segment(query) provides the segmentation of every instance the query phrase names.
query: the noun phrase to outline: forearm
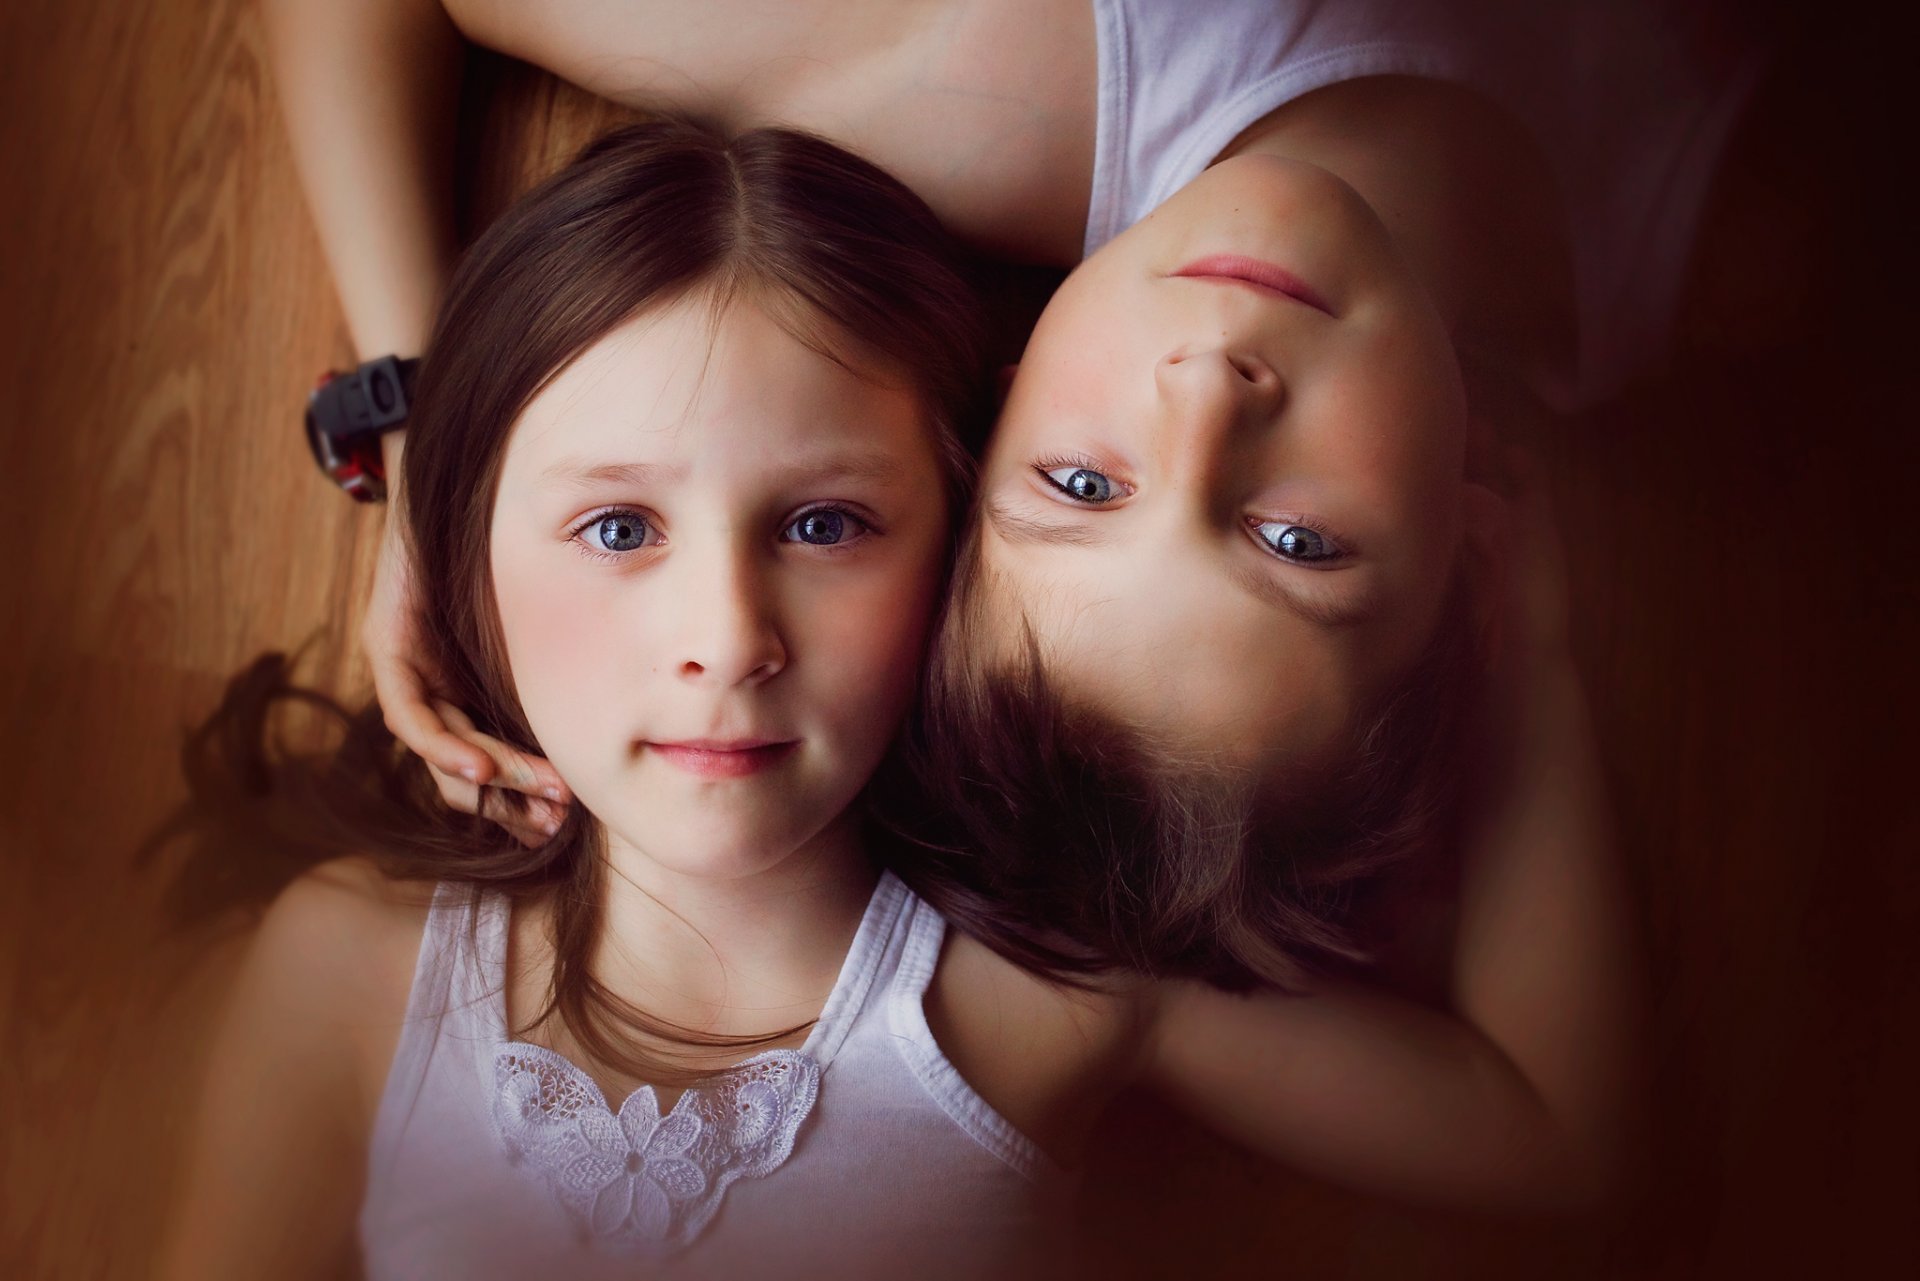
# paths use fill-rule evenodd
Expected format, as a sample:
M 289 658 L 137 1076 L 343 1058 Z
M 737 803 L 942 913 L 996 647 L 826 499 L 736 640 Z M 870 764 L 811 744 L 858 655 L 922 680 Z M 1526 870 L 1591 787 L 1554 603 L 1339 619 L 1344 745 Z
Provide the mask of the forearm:
M 1639 995 L 1635 958 L 1585 695 L 1570 661 L 1560 657 L 1543 662 L 1528 683 L 1504 803 L 1488 816 L 1470 850 L 1462 887 L 1453 987 L 1455 1009 L 1502 1052 L 1535 1092 L 1575 1167 L 1569 1172 L 1597 1192 L 1617 1170 L 1629 1118 Z
M 1426 1204 L 1556 1210 L 1589 1202 L 1583 1157 L 1510 1057 L 1476 1027 L 1461 1018 L 1353 984 L 1328 983 L 1303 996 L 1266 992 L 1241 997 L 1186 983 L 1165 992 L 1157 1018 L 1149 1069 L 1155 1085 L 1187 1114 L 1257 1151 L 1309 1173 L 1363 1191 Z
M 298 169 L 360 359 L 421 352 L 453 257 L 451 162 L 464 44 L 437 0 L 263 0 L 270 53 Z
M 1328 982 L 1301 996 L 1266 993 L 1237 997 L 1192 984 L 1170 985 L 1160 993 L 1147 1060 L 1152 1082 L 1198 1119 L 1278 1160 L 1367 1191 L 1433 1203 L 1546 1209 L 1587 1207 L 1604 1198 L 1617 1173 L 1634 1015 L 1632 964 L 1584 700 L 1570 667 L 1557 662 L 1530 683 L 1504 801 L 1477 831 L 1463 885 L 1450 1009 L 1434 1009 L 1356 984 Z

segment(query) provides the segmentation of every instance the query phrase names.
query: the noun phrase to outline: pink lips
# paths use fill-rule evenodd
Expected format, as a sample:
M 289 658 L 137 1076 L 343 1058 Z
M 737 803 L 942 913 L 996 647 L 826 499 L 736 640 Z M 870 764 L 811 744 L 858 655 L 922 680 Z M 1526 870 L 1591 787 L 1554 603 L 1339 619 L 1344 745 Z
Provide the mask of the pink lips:
M 705 778 L 737 778 L 754 774 L 778 764 L 797 746 L 797 740 L 774 742 L 762 740 L 690 740 L 676 743 L 649 742 L 645 746 L 667 762 L 688 773 Z
M 1277 265 L 1241 255 L 1218 254 L 1204 257 L 1172 273 L 1176 277 L 1197 278 L 1237 283 L 1284 296 L 1312 307 L 1330 316 L 1335 314 L 1325 300 L 1304 281 Z

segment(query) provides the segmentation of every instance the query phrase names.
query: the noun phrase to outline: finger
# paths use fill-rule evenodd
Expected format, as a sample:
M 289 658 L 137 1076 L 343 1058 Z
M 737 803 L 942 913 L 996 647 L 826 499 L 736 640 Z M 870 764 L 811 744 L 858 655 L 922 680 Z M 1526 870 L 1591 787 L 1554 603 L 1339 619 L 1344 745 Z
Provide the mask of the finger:
M 550 836 L 557 831 L 566 818 L 567 809 L 565 805 L 489 784 L 479 789 L 479 815 L 504 826 L 522 827 Z
M 487 752 L 451 731 L 429 704 L 426 690 L 417 673 L 402 661 L 376 659 L 373 664 L 375 689 L 387 727 L 410 750 L 444 772 L 460 775 L 477 784 L 489 781 L 497 770 Z
M 563 811 L 553 803 L 536 798 L 528 798 L 493 787 L 476 785 L 460 777 L 440 771 L 429 765 L 429 770 L 444 803 L 453 811 L 477 815 L 505 829 L 521 843 L 533 848 L 542 846 L 556 834 L 565 816 Z
M 549 843 L 550 837 L 536 830 L 501 823 L 500 825 L 516 842 L 529 849 L 540 849 Z
M 552 765 L 543 758 L 524 752 L 501 740 L 478 730 L 462 709 L 435 699 L 431 705 L 440 718 L 467 742 L 486 751 L 495 767 L 495 775 L 487 780 L 490 784 L 559 802 L 571 801 L 571 793 Z
M 444 804 L 454 811 L 470 814 L 479 814 L 484 787 L 460 776 L 443 771 L 428 761 L 428 769 Z
M 546 844 L 557 832 L 560 825 L 558 816 L 535 806 L 548 807 L 551 803 L 489 786 L 479 789 L 479 815 L 501 827 L 522 844 L 531 848 L 538 848 Z

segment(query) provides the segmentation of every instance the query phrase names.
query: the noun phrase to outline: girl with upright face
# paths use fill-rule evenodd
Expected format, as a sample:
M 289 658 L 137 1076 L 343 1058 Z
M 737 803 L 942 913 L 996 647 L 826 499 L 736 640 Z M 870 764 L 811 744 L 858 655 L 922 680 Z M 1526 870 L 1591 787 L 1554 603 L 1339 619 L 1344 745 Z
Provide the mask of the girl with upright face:
M 352 1234 L 370 1276 L 613 1276 L 682 1265 L 702 1275 L 1002 1275 L 1061 1225 L 1037 1214 L 1047 1155 L 958 1077 L 919 1011 L 942 953 L 943 920 L 884 869 L 892 851 L 869 831 L 865 794 L 912 700 L 971 464 L 961 436 L 980 409 L 981 319 L 950 244 L 923 205 L 872 167 L 818 139 L 772 129 L 730 138 L 684 122 L 656 121 L 606 135 L 487 230 L 454 279 L 417 392 L 406 511 L 444 664 L 487 741 L 550 758 L 575 797 L 567 822 L 531 846 L 416 802 L 385 752 L 333 763 L 332 778 L 372 771 L 358 796 L 337 789 L 310 828 L 365 836 L 355 856 L 307 872 L 272 907 L 228 1021 L 168 1276 L 239 1276 L 316 1267 Z M 231 1101 L 270 1089 L 277 1123 L 231 1127 Z M 246 1206 L 217 1208 L 238 1170 Z M 359 1201 L 354 1235 L 335 1212 Z
M 675 879 L 791 879 L 797 868 L 843 859 L 858 844 L 856 797 L 877 766 L 911 698 L 951 529 L 941 463 L 921 398 L 908 382 L 835 360 L 800 340 L 748 291 L 725 301 L 704 289 L 648 311 L 597 342 L 550 381 L 522 413 L 504 453 L 489 535 L 493 591 L 516 695 L 534 735 L 579 802 L 606 824 L 616 860 L 640 885 Z

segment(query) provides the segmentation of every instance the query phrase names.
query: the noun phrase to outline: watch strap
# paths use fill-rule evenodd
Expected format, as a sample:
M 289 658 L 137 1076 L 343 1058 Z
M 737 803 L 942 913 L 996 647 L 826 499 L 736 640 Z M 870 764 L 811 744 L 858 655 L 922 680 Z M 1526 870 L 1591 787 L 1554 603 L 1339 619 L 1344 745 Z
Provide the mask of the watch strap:
M 411 394 L 420 359 L 385 356 L 366 362 L 353 370 L 327 379 L 311 394 L 308 411 L 315 430 L 335 439 L 395 429 L 403 424 L 410 411 Z
M 383 433 L 403 427 L 411 409 L 412 391 L 420 359 L 385 356 L 366 362 L 350 372 L 325 375 L 310 396 L 306 416 L 306 434 L 315 461 L 326 475 L 358 501 L 373 502 L 384 500 L 386 487 L 380 440 Z

